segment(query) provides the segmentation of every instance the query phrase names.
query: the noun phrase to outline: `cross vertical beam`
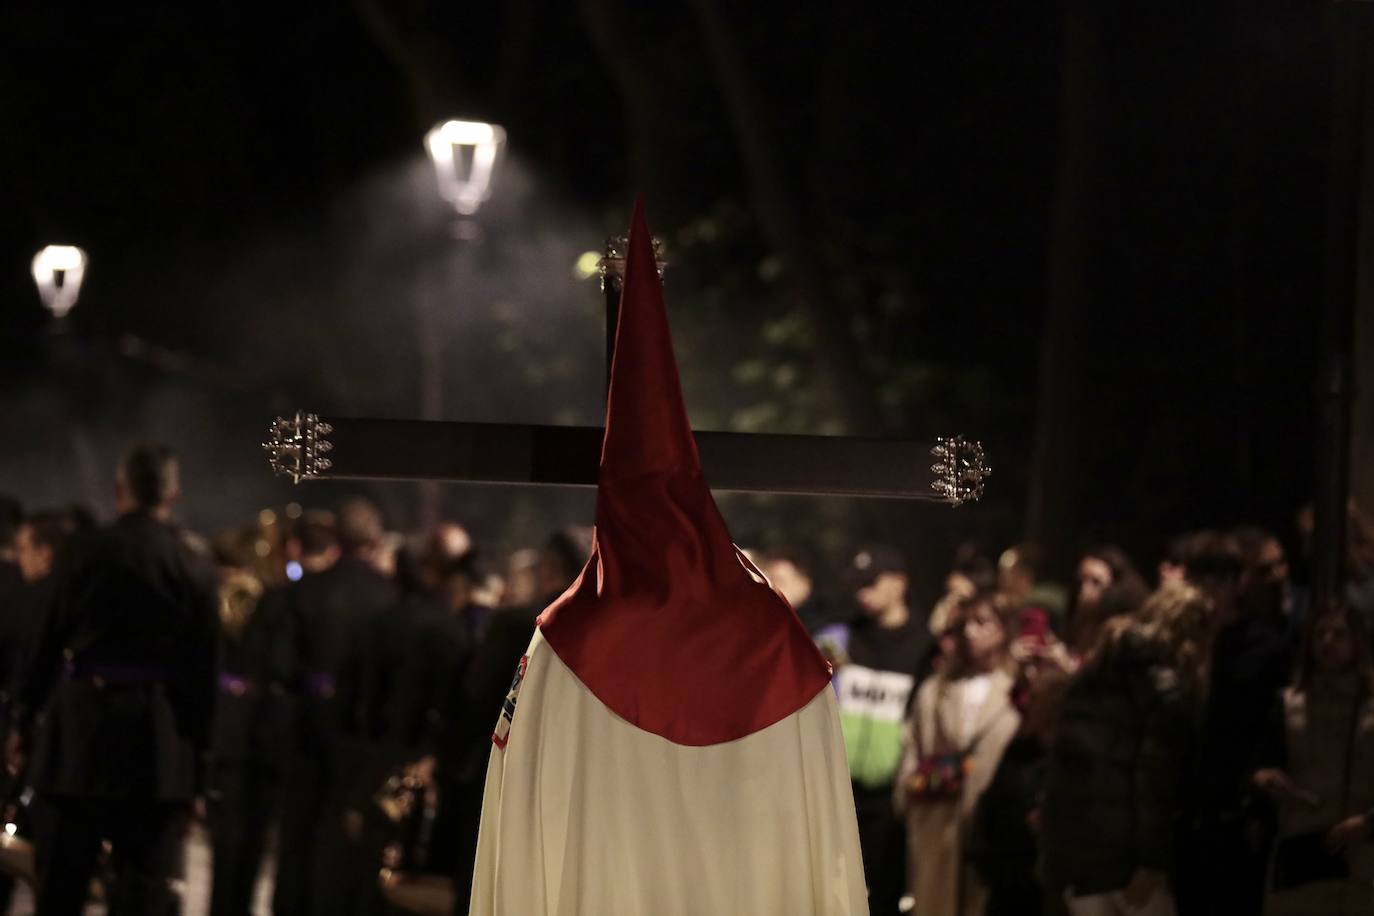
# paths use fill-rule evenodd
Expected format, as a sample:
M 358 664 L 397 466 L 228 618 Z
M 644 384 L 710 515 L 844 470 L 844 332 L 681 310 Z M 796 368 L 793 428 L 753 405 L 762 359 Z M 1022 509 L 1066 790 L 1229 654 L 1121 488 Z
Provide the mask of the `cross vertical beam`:
M 621 286 L 621 278 L 619 274 L 609 272 L 603 259 L 601 284 L 605 300 L 605 390 L 609 393 L 611 374 L 618 323 Z M 610 244 L 608 240 L 607 246 L 609 251 Z
M 628 236 L 609 236 L 605 243 L 604 254 L 598 265 L 602 290 L 605 300 L 605 387 L 609 390 L 617 329 L 623 276 L 628 243 Z M 658 275 L 662 279 L 667 263 L 663 257 L 663 247 L 660 239 L 653 237 L 651 243 Z

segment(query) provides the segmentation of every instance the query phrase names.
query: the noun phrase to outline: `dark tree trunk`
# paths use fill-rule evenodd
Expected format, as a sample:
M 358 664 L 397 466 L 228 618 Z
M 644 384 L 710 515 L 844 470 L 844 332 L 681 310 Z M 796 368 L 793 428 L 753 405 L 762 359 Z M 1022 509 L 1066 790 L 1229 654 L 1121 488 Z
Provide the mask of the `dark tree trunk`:
M 1334 2 L 1327 9 L 1332 52 L 1332 90 L 1330 148 L 1327 178 L 1328 207 L 1325 239 L 1326 283 L 1323 300 L 1317 386 L 1318 414 L 1316 469 L 1313 587 L 1314 601 L 1320 604 L 1341 594 L 1345 575 L 1347 503 L 1351 470 L 1351 407 L 1356 299 L 1359 289 L 1362 172 L 1368 156 L 1367 126 L 1370 14 L 1367 3 Z
M 850 319 L 840 308 L 813 239 L 826 229 L 809 221 L 798 198 L 799 181 L 789 180 L 790 170 L 751 71 L 715 0 L 693 0 L 691 5 L 697 17 L 714 72 L 732 124 L 747 178 L 750 197 L 765 238 L 786 267 L 787 280 L 799 309 L 811 327 L 816 345 L 815 356 L 822 396 L 829 396 L 831 411 L 848 432 L 874 434 L 882 431 L 876 399 Z
M 1357 249 L 1357 279 L 1354 353 L 1355 389 L 1352 436 L 1351 496 L 1367 517 L 1374 514 L 1374 62 L 1366 59 L 1363 70 L 1362 150 L 1360 179 L 1359 238 Z
M 426 26 L 430 6 L 423 0 L 355 0 L 355 8 L 361 22 L 378 46 L 391 60 L 406 80 L 417 125 L 421 131 L 456 113 L 455 103 L 464 97 L 463 84 L 458 73 L 456 55 L 442 37 Z
M 682 145 L 672 131 L 673 102 L 658 76 L 653 36 L 640 36 L 627 20 L 627 10 L 616 0 L 581 0 L 580 9 L 589 36 L 612 79 L 620 99 L 628 148 L 629 183 L 635 191 L 645 194 L 650 202 L 669 201 L 665 168 L 671 170 L 674 151 Z M 676 215 L 655 209 L 650 213 L 671 219 Z
M 1065 560 L 1079 522 L 1077 477 L 1084 472 L 1080 458 L 1088 386 L 1081 360 L 1095 304 L 1090 268 L 1097 250 L 1097 237 L 1102 226 L 1101 199 L 1110 178 L 1103 134 L 1106 128 L 1106 55 L 1102 4 L 1088 0 L 1069 4 L 1065 26 L 1058 159 L 1049 268 L 1049 293 L 1039 355 L 1037 412 L 1030 471 L 1025 537 L 1043 550 L 1051 567 Z

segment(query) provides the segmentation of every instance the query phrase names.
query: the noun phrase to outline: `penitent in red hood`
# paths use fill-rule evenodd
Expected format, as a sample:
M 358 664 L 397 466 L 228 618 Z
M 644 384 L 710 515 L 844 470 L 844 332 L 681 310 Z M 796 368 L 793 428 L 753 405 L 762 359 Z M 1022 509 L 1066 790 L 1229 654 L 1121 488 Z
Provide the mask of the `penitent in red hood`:
M 754 733 L 800 710 L 830 683 L 830 668 L 785 600 L 755 576 L 733 542 L 705 481 L 688 421 L 642 201 L 637 200 L 631 225 L 612 368 L 600 469 L 593 553 L 578 579 L 538 619 L 545 640 L 582 683 L 615 714 L 642 729 L 682 745 L 702 746 L 732 741 Z

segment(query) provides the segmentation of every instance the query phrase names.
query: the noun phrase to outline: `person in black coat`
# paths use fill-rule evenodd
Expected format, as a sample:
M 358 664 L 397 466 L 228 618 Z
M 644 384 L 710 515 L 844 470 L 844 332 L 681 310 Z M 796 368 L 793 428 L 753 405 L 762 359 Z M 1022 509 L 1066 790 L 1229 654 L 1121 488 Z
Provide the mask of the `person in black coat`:
M 25 516 L 15 540 L 17 565 L 23 581 L 21 589 L 4 608 L 3 632 L 0 638 L 0 700 L 7 718 L 31 664 L 38 632 L 54 591 L 53 572 L 71 537 L 94 529 L 94 522 L 81 509 L 72 508 L 63 510 L 44 510 Z M 50 827 L 49 812 L 42 802 L 23 804 L 24 772 L 7 770 L 2 797 L 9 803 L 11 819 L 18 822 L 25 836 L 43 845 Z M 9 875 L 0 876 L 0 912 L 7 911 L 13 883 Z
M 1195 762 L 1189 769 L 1179 882 L 1179 910 L 1182 916 L 1258 916 L 1263 912 L 1270 847 L 1277 825 L 1272 805 L 1248 787 L 1274 698 L 1289 681 L 1297 651 L 1296 631 L 1288 605 L 1287 564 L 1276 538 L 1260 530 L 1242 529 L 1234 535 L 1207 531 L 1193 536 L 1184 559 L 1186 579 L 1211 595 L 1221 625 L 1211 655 L 1209 682 Z
M 471 712 L 461 715 L 456 708 L 448 714 L 450 719 L 467 718 L 474 724 L 469 728 L 481 738 L 475 746 L 483 779 L 491 731 L 498 719 L 515 671 L 534 634 L 539 615 L 562 594 L 579 574 L 591 553 L 592 535 L 590 528 L 571 527 L 553 532 L 540 550 L 536 573 L 536 600 L 531 604 L 500 607 L 491 614 L 486 624 L 482 642 L 461 680 L 449 694 L 452 703 L 465 705 Z M 453 734 L 439 752 L 439 765 L 454 769 L 466 768 L 474 751 L 469 736 Z
M 29 556 L 20 547 L 26 520 L 18 503 L 0 495 L 0 716 L 7 717 L 12 705 L 13 695 L 18 686 L 19 668 L 28 651 L 32 627 L 30 622 L 35 590 L 32 569 L 39 558 Z M 53 557 L 51 551 L 43 558 L 50 567 Z
M 263 588 L 240 544 L 217 544 L 220 568 L 221 669 L 208 802 L 208 822 L 213 846 L 213 875 L 210 916 L 249 916 L 258 875 L 263 864 L 269 833 L 278 807 L 283 754 L 290 728 L 286 686 L 291 677 L 291 639 L 287 588 Z M 338 558 L 331 514 L 311 512 L 291 536 L 301 545 L 300 566 L 318 573 Z
M 479 820 L 486 759 L 485 752 L 491 724 L 468 703 L 464 685 L 467 671 L 482 643 L 493 610 L 473 599 L 483 577 L 472 553 L 447 561 L 439 575 L 444 601 L 438 613 L 425 620 L 413 665 L 423 700 L 412 705 L 425 710 L 421 744 L 431 760 L 444 762 L 437 774 L 438 813 L 425 852 L 428 867 L 442 872 L 453 857 L 475 856 L 475 839 Z
M 19 502 L 0 495 L 0 730 L 8 733 L 13 694 L 17 686 L 17 665 L 28 642 L 19 635 L 27 628 L 25 622 L 28 617 L 28 591 L 18 560 L 17 535 L 23 516 Z M 7 912 L 14 885 L 13 877 L 0 874 L 0 912 Z M 7 771 L 0 780 L 2 800 L 8 801 L 14 793 L 14 781 L 18 774 Z
M 23 735 L 36 725 L 28 771 L 29 782 L 55 813 L 37 889 L 37 913 L 47 916 L 81 913 L 103 839 L 111 841 L 116 879 L 109 906 L 113 913 L 164 915 L 174 903 L 168 881 L 180 872 L 182 838 L 187 815 L 202 792 L 216 684 L 216 598 L 212 570 L 206 558 L 193 553 L 184 534 L 169 523 L 170 508 L 180 494 L 177 458 L 163 446 L 134 448 L 120 465 L 116 483 L 117 522 L 75 540 L 54 574 L 54 591 L 40 627 L 32 664 L 18 697 L 16 729 L 9 744 L 13 758 L 23 757 Z
M 386 909 L 378 891 L 377 870 L 384 863 L 417 870 L 429 842 L 419 836 L 423 822 L 427 834 L 434 823 L 418 810 L 397 821 L 395 808 L 378 802 L 395 785 L 390 781 L 425 752 L 437 708 L 434 689 L 466 661 L 466 653 L 448 653 L 449 633 L 444 624 L 452 614 L 445 588 L 446 567 L 460 560 L 471 544 L 459 526 L 443 522 L 422 538 L 396 553 L 397 603 L 356 630 L 341 676 L 340 697 L 354 707 L 349 714 L 356 753 L 351 760 L 348 777 L 336 782 L 334 807 L 342 811 L 348 835 L 342 851 L 349 863 L 349 877 L 340 880 L 331 913 L 367 914 Z M 415 839 L 404 861 L 396 862 L 389 846 L 403 847 Z M 341 890 L 351 884 L 352 892 L 346 895 Z
M 985 916 L 1038 916 L 1041 912 L 1058 913 L 1057 909 L 1045 906 L 1044 892 L 1036 872 L 1039 858 L 1038 821 L 1055 721 L 1069 677 L 1054 666 L 1034 671 L 1016 705 L 1022 717 L 1019 732 L 1003 754 L 990 784 L 980 797 L 973 818 L 965 856 L 978 873 L 988 891 Z
M 1108 622 L 1095 652 L 1067 688 L 1055 727 L 1041 815 L 1041 874 L 1048 892 L 1067 898 L 1070 914 L 1093 913 L 1150 906 L 1173 912 L 1171 872 L 1175 863 L 1174 841 L 1182 805 L 1183 772 L 1193 749 L 1207 659 L 1215 625 L 1211 604 L 1201 591 L 1185 584 L 1169 584 L 1157 591 L 1137 613 Z
M 503 607 L 488 614 L 479 629 L 468 629 L 473 645 L 469 663 L 454 667 L 446 683 L 441 686 L 441 700 L 431 738 L 432 754 L 421 763 L 423 778 L 436 780 L 448 811 L 446 817 L 451 836 L 451 863 L 455 894 L 454 914 L 466 914 L 468 910 L 491 735 L 517 667 L 532 638 L 540 612 L 560 596 L 580 572 L 591 551 L 591 530 L 573 527 L 554 532 L 541 548 L 537 568 L 537 599 L 533 604 Z M 454 619 L 471 621 L 475 615 L 467 614 Z
M 362 706 L 357 695 L 360 679 L 347 667 L 356 663 L 355 643 L 380 615 L 396 605 L 398 595 L 394 583 L 375 569 L 372 561 L 385 532 L 380 514 L 371 503 L 360 499 L 346 502 L 338 513 L 336 529 L 341 555 L 335 564 L 320 573 L 306 573 L 290 590 L 287 601 L 291 633 L 293 712 L 290 744 L 287 751 L 273 909 L 275 916 L 341 913 L 339 870 L 347 868 L 354 840 L 344 833 L 350 829 L 339 806 L 339 781 L 365 752 L 359 716 Z
M 83 518 L 84 510 L 73 508 L 60 510 L 44 510 L 25 516 L 15 540 L 17 563 L 23 586 L 6 609 L 0 641 L 3 659 L 0 663 L 0 687 L 7 708 L 21 683 L 34 649 L 34 641 L 53 590 L 53 572 L 65 546 L 74 535 L 90 531 L 95 524 Z
M 24 517 L 21 505 L 8 496 L 0 495 L 0 601 L 4 601 L 21 586 L 22 582 L 17 555 L 17 536 Z

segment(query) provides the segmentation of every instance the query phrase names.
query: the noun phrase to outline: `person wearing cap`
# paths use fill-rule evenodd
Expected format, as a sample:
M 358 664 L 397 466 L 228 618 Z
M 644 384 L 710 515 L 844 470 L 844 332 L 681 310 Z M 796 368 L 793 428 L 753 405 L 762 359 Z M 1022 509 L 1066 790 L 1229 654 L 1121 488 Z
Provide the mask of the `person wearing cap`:
M 919 668 L 932 638 L 923 622 L 914 618 L 907 606 L 908 571 L 903 556 L 887 545 L 872 545 L 855 552 L 846 575 L 859 613 L 850 623 L 826 627 L 816 636 L 824 652 L 837 663 L 834 678 L 857 815 L 871 912 L 884 915 L 896 912 L 905 887 L 906 833 L 892 806 L 893 788 L 902 754 L 903 726 Z
M 514 673 L 491 739 L 471 906 L 472 916 L 572 914 L 807 914 L 849 916 L 868 914 L 857 829 L 830 669 L 791 607 L 736 546 L 710 494 L 688 422 L 642 205 L 636 207 L 629 240 L 600 464 L 593 549 L 576 581 L 546 609 Z

